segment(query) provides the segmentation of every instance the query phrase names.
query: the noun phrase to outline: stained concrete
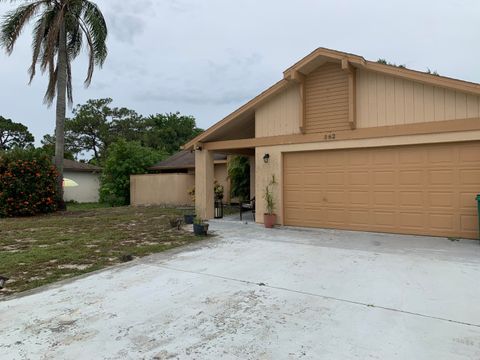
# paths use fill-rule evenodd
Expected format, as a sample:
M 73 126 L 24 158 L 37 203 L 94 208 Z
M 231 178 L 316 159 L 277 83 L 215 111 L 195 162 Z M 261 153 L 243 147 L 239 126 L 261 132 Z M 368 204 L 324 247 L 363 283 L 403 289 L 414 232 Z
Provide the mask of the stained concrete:
M 474 241 L 325 230 L 285 229 L 266 230 L 257 225 L 217 220 L 210 225 L 218 236 L 196 245 L 167 253 L 159 254 L 75 280 L 44 288 L 39 291 L 0 302 L 0 359 L 335 359 L 480 359 L 480 245 Z

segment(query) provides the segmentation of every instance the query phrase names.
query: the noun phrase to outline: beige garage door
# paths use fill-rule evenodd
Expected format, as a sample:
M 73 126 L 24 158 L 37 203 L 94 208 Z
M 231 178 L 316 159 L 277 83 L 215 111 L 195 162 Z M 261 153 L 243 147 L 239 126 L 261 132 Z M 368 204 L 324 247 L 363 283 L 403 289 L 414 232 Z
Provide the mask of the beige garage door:
M 478 234 L 475 194 L 480 193 L 480 142 L 426 145 L 289 153 L 284 153 L 284 221 L 286 225 L 333 228 L 397 233 L 476 238 Z

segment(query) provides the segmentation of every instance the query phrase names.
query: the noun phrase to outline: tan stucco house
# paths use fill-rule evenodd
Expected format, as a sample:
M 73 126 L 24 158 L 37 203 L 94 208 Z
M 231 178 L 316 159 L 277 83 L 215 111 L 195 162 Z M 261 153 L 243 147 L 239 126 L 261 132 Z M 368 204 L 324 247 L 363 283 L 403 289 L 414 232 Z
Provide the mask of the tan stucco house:
M 160 162 L 149 168 L 149 170 L 156 173 L 139 175 L 132 175 L 130 178 L 130 197 L 131 205 L 191 205 L 192 201 L 189 192 L 195 185 L 195 154 L 191 151 L 183 150 Z M 227 155 L 216 153 L 213 158 L 214 166 L 214 179 L 224 187 L 224 202 L 230 202 L 230 183 L 228 179 L 227 168 Z
M 196 209 L 203 218 L 213 218 L 214 153 L 251 155 L 255 171 L 252 178 L 256 196 L 257 214 L 265 212 L 263 198 L 264 188 L 274 174 L 278 183 L 274 190 L 278 223 L 286 225 L 471 238 L 478 237 L 478 229 L 475 196 L 480 190 L 480 85 L 473 83 L 368 61 L 360 56 L 323 48 L 319 48 L 284 71 L 282 79 L 234 112 L 185 145 L 185 150 L 195 151 L 196 173 Z M 257 221 L 262 222 L 262 216 L 257 216 Z

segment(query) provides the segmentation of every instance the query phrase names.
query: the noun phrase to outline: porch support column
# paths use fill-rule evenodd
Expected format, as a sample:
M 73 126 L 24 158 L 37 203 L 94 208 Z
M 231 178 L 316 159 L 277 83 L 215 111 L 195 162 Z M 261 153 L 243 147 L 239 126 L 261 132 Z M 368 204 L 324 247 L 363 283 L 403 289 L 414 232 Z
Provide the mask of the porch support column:
M 214 161 L 213 152 L 202 148 L 202 145 L 197 145 L 195 152 L 195 203 L 196 215 L 205 220 L 214 218 Z
M 249 157 L 250 171 L 250 199 L 251 199 L 256 196 L 255 189 L 255 165 L 256 167 L 255 160 L 255 156 L 251 156 Z

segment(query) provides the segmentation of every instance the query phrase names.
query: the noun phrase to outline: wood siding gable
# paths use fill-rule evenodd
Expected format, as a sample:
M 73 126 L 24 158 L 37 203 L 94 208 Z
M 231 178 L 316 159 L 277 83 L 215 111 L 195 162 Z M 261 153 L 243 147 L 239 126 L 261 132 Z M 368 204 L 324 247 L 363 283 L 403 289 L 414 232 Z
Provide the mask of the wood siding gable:
M 419 123 L 476 118 L 480 118 L 480 96 L 452 89 L 426 84 L 371 71 L 359 70 L 357 74 L 357 127 L 363 128 L 401 125 Z
M 305 79 L 305 127 L 304 131 L 306 134 L 333 131 L 346 130 L 350 129 L 349 118 L 349 83 L 348 74 L 342 70 L 341 65 L 337 63 L 326 63 L 308 74 Z

